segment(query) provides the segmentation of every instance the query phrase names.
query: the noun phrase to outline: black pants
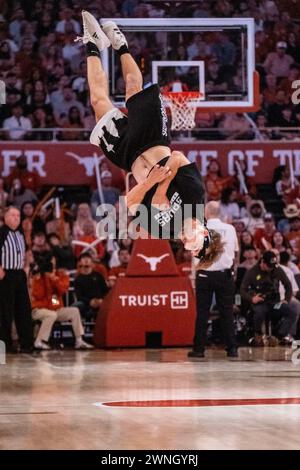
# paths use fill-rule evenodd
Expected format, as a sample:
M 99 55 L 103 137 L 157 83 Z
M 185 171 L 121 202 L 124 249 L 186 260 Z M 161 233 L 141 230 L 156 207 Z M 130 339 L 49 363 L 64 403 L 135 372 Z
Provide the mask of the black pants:
M 216 297 L 217 308 L 220 314 L 221 324 L 225 342 L 228 349 L 236 346 L 234 331 L 234 323 L 233 312 L 234 294 L 235 290 L 234 281 L 230 270 L 225 271 L 198 271 L 196 279 L 196 292 L 197 314 L 195 326 L 194 346 L 194 350 L 204 350 L 206 342 L 206 338 L 208 322 L 213 296 L 214 293 Z
M 262 326 L 263 322 L 267 319 L 270 321 L 277 321 L 283 319 L 279 329 L 278 334 L 281 338 L 289 334 L 293 334 L 295 331 L 295 326 L 297 322 L 298 318 L 298 314 L 293 310 L 289 308 L 288 304 L 282 304 L 279 309 L 274 309 L 274 305 L 263 303 L 261 304 L 252 305 L 252 309 L 254 314 L 254 327 L 255 333 L 261 335 L 262 333 Z
M 27 285 L 27 280 L 25 272 L 22 270 L 7 270 L 4 279 L 0 283 L 0 339 L 4 341 L 8 349 L 12 346 L 11 332 L 13 319 L 15 322 L 21 348 L 27 349 L 32 347 L 33 343 L 33 337 L 31 311 L 31 305 Z

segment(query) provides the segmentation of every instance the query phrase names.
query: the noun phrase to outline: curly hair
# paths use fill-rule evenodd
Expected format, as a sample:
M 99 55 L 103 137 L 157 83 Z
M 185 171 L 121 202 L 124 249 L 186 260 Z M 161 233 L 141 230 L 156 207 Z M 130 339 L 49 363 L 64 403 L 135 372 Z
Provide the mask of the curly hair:
M 210 230 L 210 243 L 206 253 L 199 263 L 196 267 L 197 270 L 203 269 L 207 269 L 209 267 L 220 258 L 224 251 L 224 247 L 225 243 L 221 241 L 221 235 L 217 232 L 214 230 Z

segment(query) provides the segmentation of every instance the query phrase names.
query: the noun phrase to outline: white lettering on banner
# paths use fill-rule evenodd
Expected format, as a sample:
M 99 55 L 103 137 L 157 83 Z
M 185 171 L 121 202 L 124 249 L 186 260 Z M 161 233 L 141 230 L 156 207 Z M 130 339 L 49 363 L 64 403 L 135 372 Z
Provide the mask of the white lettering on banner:
M 46 177 L 47 175 L 44 169 L 45 165 L 45 152 L 41 150 L 27 150 L 23 151 L 14 149 L 15 150 L 2 150 L 3 166 L 2 176 L 6 177 L 10 175 L 11 171 L 16 165 L 16 160 L 19 156 L 24 155 L 26 156 L 28 164 L 28 171 L 36 171 L 40 177 Z
M 245 153 L 241 150 L 233 150 L 228 152 L 227 161 L 228 159 L 228 173 L 232 176 L 235 172 L 234 163 L 237 159 L 241 161 L 246 159 L 247 169 L 247 176 L 255 176 L 256 172 L 254 170 L 255 167 L 259 166 L 259 162 L 255 158 L 263 158 L 264 154 L 263 150 L 257 149 L 251 150 L 245 150 Z
M 288 160 L 292 158 L 292 150 L 284 149 L 280 149 L 276 150 L 273 150 L 273 157 L 275 158 L 279 158 L 279 164 L 280 166 L 285 165 Z
M 294 171 L 295 175 L 300 175 L 300 149 L 291 150 L 287 149 L 275 149 L 277 150 L 273 150 L 273 157 L 275 158 L 279 158 L 279 165 L 284 165 L 288 163 L 289 161 L 292 165 L 293 163 Z
M 218 157 L 218 152 L 214 150 L 202 150 L 202 148 L 199 152 L 200 157 L 201 161 L 201 172 L 202 176 L 206 176 L 208 167 L 212 159 L 217 159 Z
M 28 166 L 28 170 L 31 171 L 36 171 L 39 175 L 41 177 L 46 177 L 46 172 L 44 171 L 45 163 L 45 152 L 40 150 L 26 150 L 24 153 L 27 158 Z
M 169 294 L 157 294 L 149 295 L 145 294 L 139 295 L 119 295 L 122 307 L 156 307 L 167 306 L 168 297 L 169 299 L 169 304 L 172 309 L 188 309 L 188 291 L 172 291 L 169 298 Z
M 11 169 L 15 168 L 16 163 L 16 159 L 22 154 L 22 150 L 2 150 L 1 157 L 2 155 L 3 161 L 3 168 L 2 175 L 3 177 L 7 177 L 11 173 Z
M 294 150 L 294 171 L 295 175 L 300 175 L 300 149 L 298 150 Z

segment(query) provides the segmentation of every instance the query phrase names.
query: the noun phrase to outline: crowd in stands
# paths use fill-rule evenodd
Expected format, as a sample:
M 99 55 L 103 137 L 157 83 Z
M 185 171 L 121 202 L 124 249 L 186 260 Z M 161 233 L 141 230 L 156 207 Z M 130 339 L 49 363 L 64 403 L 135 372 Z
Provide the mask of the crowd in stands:
M 0 0 L 0 79 L 6 83 L 6 106 L 0 106 L 0 128 L 6 129 L 1 133 L 1 139 L 14 140 L 34 139 L 39 140 L 50 140 L 54 135 L 46 129 L 55 128 L 65 129 L 55 135 L 62 140 L 84 140 L 88 138 L 88 130 L 94 126 L 94 118 L 90 105 L 86 74 L 86 62 L 84 45 L 73 40 L 81 33 L 81 10 L 87 6 L 82 0 L 33 0 L 29 2 L 18 0 Z M 300 108 L 291 103 L 292 83 L 300 78 L 300 14 L 298 2 L 294 0 L 250 0 L 243 2 L 222 0 L 210 1 L 192 1 L 110 0 L 105 2 L 89 1 L 89 10 L 100 18 L 124 17 L 129 18 L 177 18 L 191 17 L 198 18 L 255 17 L 256 67 L 260 74 L 261 88 L 261 111 L 252 116 L 260 132 L 260 139 L 292 139 L 299 134 L 292 129 L 300 126 Z M 184 32 L 172 35 L 172 42 L 163 31 L 149 34 L 133 33 L 128 34 L 130 50 L 143 71 L 146 82 L 150 80 L 150 66 L 152 60 L 204 60 L 206 67 L 206 93 L 238 92 L 241 88 L 242 78 L 240 39 L 229 32 L 201 33 Z M 201 138 L 238 139 L 252 139 L 256 137 L 250 122 L 242 115 L 215 113 L 197 113 L 197 127 L 202 129 Z M 190 90 L 198 84 L 193 73 L 186 73 L 186 68 L 177 67 L 177 78 L 184 77 Z M 115 71 L 115 93 L 124 95 L 124 83 L 116 60 Z M 268 127 L 288 128 L 287 132 L 268 131 Z M 213 134 L 202 132 L 206 128 L 217 128 L 218 132 Z
M 51 194 L 45 197 L 37 173 L 28 171 L 26 158 L 22 154 L 17 160 L 17 165 L 9 177 L 5 179 L 0 178 L 0 224 L 2 226 L 4 209 L 11 204 L 19 208 L 21 212 L 21 224 L 29 251 L 28 260 L 28 268 L 33 304 L 38 311 L 33 313 L 33 318 L 38 320 L 41 308 L 48 324 L 45 335 L 38 338 L 37 345 L 49 348 L 46 342 L 51 330 L 50 326 L 61 318 L 75 321 L 75 331 L 80 331 L 79 318 L 85 321 L 95 320 L 103 299 L 114 285 L 118 277 L 124 276 L 129 262 L 134 242 L 130 237 L 125 239 L 105 240 L 98 236 L 96 209 L 99 202 L 97 191 L 91 192 L 89 198 L 76 204 L 65 204 L 61 200 L 59 214 L 55 203 L 47 204 Z M 246 175 L 246 167 L 241 161 L 240 170 L 235 176 L 222 176 L 218 161 L 213 159 L 210 164 L 204 181 L 206 189 L 207 200 L 220 201 L 220 219 L 234 225 L 237 233 L 240 246 L 239 273 L 237 280 L 237 293 L 241 283 L 241 273 L 243 274 L 257 263 L 264 252 L 272 250 L 278 255 L 278 261 L 287 268 L 296 285 L 300 272 L 300 214 L 299 197 L 300 185 L 296 177 L 291 178 L 289 166 L 278 167 L 274 174 L 273 192 L 276 198 L 277 213 L 269 212 L 266 207 L 270 201 L 263 201 L 253 180 Z M 173 240 L 171 245 L 180 273 L 193 279 L 192 255 L 182 247 L 181 242 Z M 121 191 L 111 186 L 111 174 L 104 162 L 101 174 L 104 202 L 115 205 L 116 211 L 120 211 L 119 196 Z M 74 283 L 75 296 L 72 304 L 65 305 L 65 295 L 69 290 L 70 282 Z M 54 311 L 55 315 L 44 313 L 45 309 Z M 60 310 L 67 307 L 72 310 Z

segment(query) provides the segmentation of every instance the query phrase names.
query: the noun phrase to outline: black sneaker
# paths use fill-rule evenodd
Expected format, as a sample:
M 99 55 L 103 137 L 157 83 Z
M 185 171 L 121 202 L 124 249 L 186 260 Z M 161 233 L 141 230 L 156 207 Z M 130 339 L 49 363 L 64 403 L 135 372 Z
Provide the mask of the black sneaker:
M 234 358 L 238 358 L 238 349 L 236 347 L 232 347 L 227 349 L 227 357 Z
M 205 357 L 205 353 L 204 350 L 191 350 L 193 351 L 189 351 L 187 356 L 190 358 L 203 358 Z

